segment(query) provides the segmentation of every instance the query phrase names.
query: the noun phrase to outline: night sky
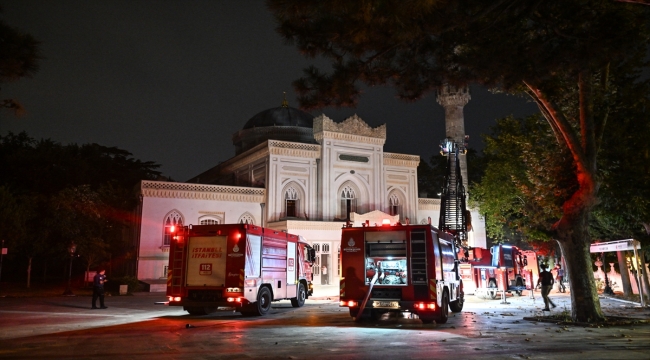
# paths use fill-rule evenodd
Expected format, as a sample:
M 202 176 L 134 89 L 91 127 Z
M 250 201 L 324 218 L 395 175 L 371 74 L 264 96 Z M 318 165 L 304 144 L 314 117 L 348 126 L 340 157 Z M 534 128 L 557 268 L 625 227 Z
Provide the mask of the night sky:
M 137 159 L 159 162 L 164 174 L 178 181 L 184 181 L 233 156 L 232 134 L 241 129 L 248 119 L 261 111 L 281 105 L 285 90 L 290 106 L 298 107 L 291 82 L 302 75 L 302 69 L 311 64 L 326 68 L 327 64 L 302 57 L 294 47 L 285 44 L 275 30 L 274 19 L 262 0 L 180 1 L 103 1 L 95 0 L 63 1 L 0 0 L 3 11 L 0 15 L 9 25 L 30 33 L 41 42 L 42 59 L 39 71 L 33 78 L 2 86 L 0 98 L 16 98 L 26 107 L 27 115 L 15 119 L 6 112 L 0 113 L 0 133 L 25 131 L 37 139 L 48 138 L 61 143 L 95 143 L 129 150 Z M 439 142 L 444 136 L 444 112 L 431 94 L 414 103 L 399 102 L 391 88 L 373 88 L 366 91 L 356 109 L 325 109 L 311 113 L 318 115 L 323 113 L 339 123 L 355 112 L 372 127 L 387 123 L 387 140 L 384 151 L 418 155 L 428 160 L 437 151 Z M 471 102 L 465 108 L 466 133 L 470 136 L 470 147 L 481 148 L 480 134 L 488 132 L 495 119 L 509 115 L 524 116 L 537 111 L 537 107 L 525 98 L 489 93 L 485 88 L 473 86 Z

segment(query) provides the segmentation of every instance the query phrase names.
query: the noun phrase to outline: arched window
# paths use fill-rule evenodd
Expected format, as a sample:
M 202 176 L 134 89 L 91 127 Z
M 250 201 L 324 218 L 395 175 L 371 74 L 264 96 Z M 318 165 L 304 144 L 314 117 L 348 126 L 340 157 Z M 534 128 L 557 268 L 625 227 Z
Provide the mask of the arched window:
M 356 212 L 357 203 L 356 202 L 356 195 L 355 191 L 352 187 L 348 185 L 343 188 L 341 192 L 341 214 L 346 220 L 350 220 L 350 212 Z
M 298 217 L 299 201 L 298 194 L 294 187 L 289 187 L 285 192 L 284 196 L 285 204 L 285 211 L 286 217 Z
M 393 216 L 396 215 L 401 215 L 401 205 L 399 197 L 394 193 L 390 195 L 389 200 L 389 214 Z
M 163 245 L 164 246 L 169 246 L 171 241 L 171 230 L 172 226 L 181 227 L 183 223 L 182 215 L 175 210 L 168 213 L 164 221 Z
M 237 223 L 246 224 L 255 224 L 255 219 L 248 211 L 240 216 L 238 221 L 237 222 Z
M 200 220 L 200 225 L 214 225 L 219 224 L 219 221 L 217 219 L 209 218 L 204 218 Z

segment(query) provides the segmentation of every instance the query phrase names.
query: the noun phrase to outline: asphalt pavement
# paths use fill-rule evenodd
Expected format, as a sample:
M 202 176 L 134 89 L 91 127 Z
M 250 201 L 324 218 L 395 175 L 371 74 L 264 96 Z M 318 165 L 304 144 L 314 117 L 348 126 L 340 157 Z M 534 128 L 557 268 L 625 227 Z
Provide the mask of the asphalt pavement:
M 539 292 L 522 296 L 508 296 L 504 299 L 486 300 L 468 295 L 463 312 L 451 315 L 447 324 L 423 324 L 415 318 L 386 317 L 378 321 L 353 322 L 346 309 L 338 306 L 338 297 L 332 295 L 309 299 L 301 309 L 292 308 L 288 300 L 274 303 L 271 313 L 264 317 L 245 318 L 238 313 L 226 310 L 207 316 L 190 316 L 179 308 L 159 305 L 166 300 L 163 293 L 139 293 L 134 296 L 114 296 L 106 298 L 107 310 L 90 310 L 90 297 L 15 298 L 0 298 L 0 358 L 141 358 L 171 359 L 196 358 L 239 359 L 243 358 L 296 359 L 459 358 L 466 359 L 650 359 L 650 325 L 632 322 L 622 326 L 598 327 L 567 325 L 543 321 L 543 302 Z M 627 317 L 645 321 L 650 320 L 650 311 L 633 304 L 603 298 L 600 305 L 608 316 Z M 570 316 L 570 294 L 551 293 L 551 298 L 559 305 L 550 313 Z

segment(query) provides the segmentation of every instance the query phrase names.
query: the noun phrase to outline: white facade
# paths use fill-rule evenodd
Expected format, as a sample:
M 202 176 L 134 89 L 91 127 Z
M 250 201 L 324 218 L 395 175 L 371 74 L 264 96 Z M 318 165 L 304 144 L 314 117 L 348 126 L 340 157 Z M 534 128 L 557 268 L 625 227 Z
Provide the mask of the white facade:
M 429 216 L 434 225 L 438 224 L 439 199 L 418 199 L 417 168 L 420 156 L 383 152 L 386 136 L 386 125 L 372 128 L 355 115 L 338 124 L 323 115 L 313 119 L 313 136 L 317 143 L 266 140 L 193 179 L 198 182 L 202 179 L 214 179 L 231 174 L 236 183 L 252 184 L 257 187 L 142 181 L 140 189 L 141 201 L 139 210 L 141 221 L 138 238 L 137 278 L 144 281 L 165 279 L 169 247 L 165 227 L 173 224 L 230 223 L 248 222 L 303 236 L 317 250 L 317 264 L 314 268 L 314 284 L 337 285 L 340 277 L 338 258 L 341 229 L 347 216 L 354 222 L 369 220 L 374 221 L 392 214 L 403 223 L 407 217 L 411 223 L 426 223 Z M 485 228 L 477 213 L 472 212 L 474 231 L 469 233 L 469 246 L 485 246 Z

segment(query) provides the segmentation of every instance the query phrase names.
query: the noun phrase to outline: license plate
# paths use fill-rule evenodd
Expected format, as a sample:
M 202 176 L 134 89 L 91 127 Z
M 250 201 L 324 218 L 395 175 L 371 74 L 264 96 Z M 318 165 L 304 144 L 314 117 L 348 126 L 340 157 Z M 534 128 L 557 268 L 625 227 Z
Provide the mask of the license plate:
M 395 301 L 374 301 L 373 303 L 373 307 L 376 308 L 399 308 L 399 302 Z

